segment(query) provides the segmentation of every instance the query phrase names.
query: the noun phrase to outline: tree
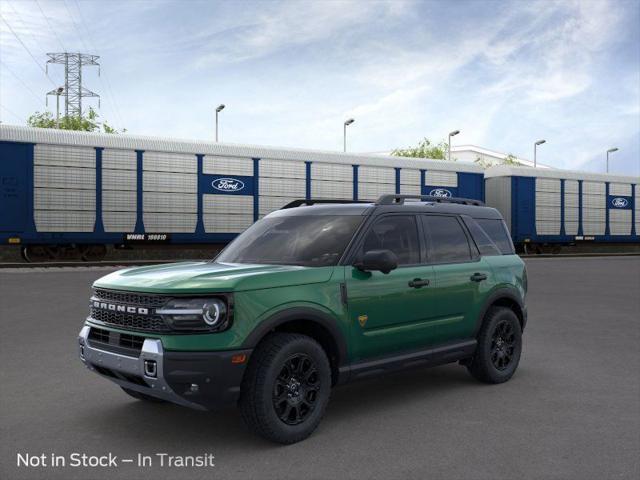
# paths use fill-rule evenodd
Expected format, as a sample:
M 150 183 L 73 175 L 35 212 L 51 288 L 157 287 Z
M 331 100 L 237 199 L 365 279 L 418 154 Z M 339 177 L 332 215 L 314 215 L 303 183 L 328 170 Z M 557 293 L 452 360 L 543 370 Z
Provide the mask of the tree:
M 61 116 L 59 123 L 59 127 L 55 117 L 51 112 L 36 112 L 28 118 L 27 123 L 29 126 L 41 128 L 58 128 L 68 130 L 95 132 L 105 131 L 103 133 L 123 133 L 127 130 L 122 128 L 121 132 L 107 124 L 106 120 L 102 122 L 98 121 L 99 115 L 91 107 L 86 116 L 79 117 L 71 116 Z
M 475 163 L 479 165 L 483 168 L 488 168 L 495 165 L 507 165 L 518 166 L 522 165 L 513 154 L 509 153 L 505 158 L 497 162 L 491 160 L 487 160 L 479 156 L 476 158 Z
M 416 147 L 411 147 L 404 149 L 396 149 L 391 152 L 392 155 L 399 156 L 417 158 L 424 158 L 446 160 L 448 159 L 448 144 L 443 140 L 436 144 L 432 144 L 430 140 L 425 137 Z

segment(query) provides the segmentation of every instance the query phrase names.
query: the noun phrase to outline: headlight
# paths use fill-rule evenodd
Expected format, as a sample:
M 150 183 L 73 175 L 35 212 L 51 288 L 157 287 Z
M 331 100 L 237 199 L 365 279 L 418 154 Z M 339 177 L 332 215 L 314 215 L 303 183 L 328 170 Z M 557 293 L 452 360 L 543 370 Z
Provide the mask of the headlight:
M 222 299 L 214 298 L 199 298 L 183 299 L 177 298 L 171 300 L 160 309 L 156 310 L 157 314 L 162 316 L 165 321 L 175 330 L 205 330 L 217 331 L 225 329 L 228 325 L 228 315 L 226 303 Z

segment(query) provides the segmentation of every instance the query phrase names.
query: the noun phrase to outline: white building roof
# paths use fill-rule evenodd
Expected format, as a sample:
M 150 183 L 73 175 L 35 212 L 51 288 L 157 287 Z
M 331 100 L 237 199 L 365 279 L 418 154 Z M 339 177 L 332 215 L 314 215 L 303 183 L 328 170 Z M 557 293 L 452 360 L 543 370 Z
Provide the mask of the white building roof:
M 461 158 L 466 161 L 473 161 L 478 157 L 489 157 L 494 158 L 499 161 L 506 159 L 509 155 L 509 154 L 474 145 L 469 144 L 467 145 L 462 145 L 452 146 L 451 149 L 452 155 L 460 155 L 468 152 L 474 158 Z M 516 161 L 520 163 L 524 166 L 528 166 L 532 167 L 534 165 L 533 161 L 523 158 L 514 156 Z M 548 168 L 554 168 L 547 165 L 537 163 L 537 168 L 547 169 Z
M 288 160 L 303 160 L 307 161 L 387 167 L 395 167 L 432 170 L 482 173 L 484 169 L 475 164 L 449 162 L 438 160 L 376 155 L 372 155 L 263 146 L 220 143 L 210 141 L 178 139 L 124 134 L 111 134 L 28 127 L 0 124 L 0 140 L 30 143 L 85 146 L 132 150 L 142 150 L 237 157 Z
M 485 172 L 485 178 L 512 176 L 537 177 L 560 179 L 598 181 L 602 182 L 605 181 L 619 183 L 640 183 L 640 177 L 632 176 L 622 176 L 618 175 L 567 170 L 553 169 L 537 169 L 526 167 L 522 167 L 503 165 L 499 165 L 488 168 Z

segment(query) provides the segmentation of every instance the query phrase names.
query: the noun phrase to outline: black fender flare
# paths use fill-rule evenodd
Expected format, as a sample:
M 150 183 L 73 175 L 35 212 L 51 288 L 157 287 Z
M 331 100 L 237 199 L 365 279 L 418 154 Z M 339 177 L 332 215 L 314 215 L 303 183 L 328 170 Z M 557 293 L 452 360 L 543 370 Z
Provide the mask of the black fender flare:
M 526 324 L 527 318 L 527 312 L 525 304 L 518 291 L 512 288 L 503 287 L 497 289 L 491 293 L 485 301 L 476 321 L 476 325 L 474 331 L 474 337 L 477 336 L 487 312 L 492 305 L 499 300 L 506 299 L 512 301 L 517 304 L 521 312 L 521 323 L 523 331 Z
M 344 365 L 348 360 L 348 355 L 347 342 L 343 333 L 338 326 L 335 318 L 328 314 L 312 307 L 292 307 L 280 311 L 263 320 L 259 324 L 247 337 L 243 343 L 241 348 L 246 349 L 253 349 L 271 331 L 275 329 L 279 326 L 291 321 L 298 321 L 302 320 L 316 323 L 323 327 L 327 330 L 334 340 L 337 348 L 338 358 L 338 366 Z

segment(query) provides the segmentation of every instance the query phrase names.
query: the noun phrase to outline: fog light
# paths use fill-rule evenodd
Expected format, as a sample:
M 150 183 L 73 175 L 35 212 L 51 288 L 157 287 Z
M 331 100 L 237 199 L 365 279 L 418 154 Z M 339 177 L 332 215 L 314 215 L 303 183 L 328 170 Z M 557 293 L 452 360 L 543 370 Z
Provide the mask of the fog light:
M 84 347 L 82 344 L 80 347 L 80 358 L 83 360 L 85 360 L 84 351 Z
M 144 370 L 145 376 L 155 378 L 157 374 L 157 365 L 155 360 L 144 360 Z
M 193 393 L 198 393 L 199 391 L 199 385 L 197 384 L 191 384 L 190 388 L 190 392 Z

